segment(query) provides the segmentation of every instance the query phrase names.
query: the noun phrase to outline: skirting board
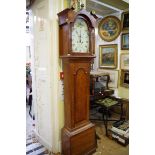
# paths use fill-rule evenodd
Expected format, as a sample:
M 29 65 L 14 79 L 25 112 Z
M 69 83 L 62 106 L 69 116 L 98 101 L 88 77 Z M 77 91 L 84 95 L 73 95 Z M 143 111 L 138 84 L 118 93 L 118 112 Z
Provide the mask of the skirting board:
M 52 147 L 43 137 L 42 138 L 36 130 L 34 130 L 35 135 L 41 144 L 47 148 L 47 149 L 53 153 L 60 153 L 58 152 L 54 152 L 52 149 Z M 59 149 L 61 153 L 61 141 L 59 141 Z
M 37 131 L 35 129 L 34 132 L 36 136 L 40 143 L 44 146 L 49 150 L 51 151 L 52 149 L 51 145 L 42 137 L 41 137 Z

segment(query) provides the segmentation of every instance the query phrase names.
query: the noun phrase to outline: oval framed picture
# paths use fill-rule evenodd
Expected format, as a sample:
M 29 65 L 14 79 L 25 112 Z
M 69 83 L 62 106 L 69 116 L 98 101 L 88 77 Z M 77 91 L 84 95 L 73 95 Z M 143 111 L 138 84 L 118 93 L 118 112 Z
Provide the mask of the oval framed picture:
M 104 18 L 100 21 L 98 29 L 99 34 L 102 39 L 108 42 L 115 40 L 119 35 L 121 31 L 121 23 L 119 19 L 117 17 L 113 16 L 108 16 Z

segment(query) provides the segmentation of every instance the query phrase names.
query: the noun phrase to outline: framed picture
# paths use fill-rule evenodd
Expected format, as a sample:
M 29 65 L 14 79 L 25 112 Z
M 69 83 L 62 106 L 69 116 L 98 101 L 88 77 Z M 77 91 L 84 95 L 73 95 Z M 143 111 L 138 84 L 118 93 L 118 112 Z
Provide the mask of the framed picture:
M 127 53 L 122 53 L 120 56 L 120 68 L 122 69 L 129 70 L 129 54 Z
M 121 70 L 121 86 L 125 87 L 129 87 L 129 70 Z
M 100 21 L 98 28 L 98 31 L 101 38 L 104 40 L 109 42 L 115 40 L 119 35 L 121 31 L 121 23 L 119 19 L 117 17 L 113 16 L 108 16 L 104 18 Z
M 108 45 L 100 45 L 99 48 L 99 68 L 104 68 L 115 69 L 117 66 L 117 53 L 118 49 L 117 44 L 112 44 Z
M 121 49 L 124 50 L 129 50 L 129 33 L 123 33 L 121 36 Z
M 119 71 L 117 70 L 107 70 L 99 69 L 98 71 L 105 73 L 108 73 L 110 77 L 110 78 L 109 85 L 108 83 L 109 88 L 118 88 L 118 83 Z M 100 81 L 103 83 L 107 80 L 103 78 L 107 78 L 103 76 L 100 78 Z
M 121 18 L 121 26 L 122 30 L 128 30 L 129 28 L 129 11 L 125 12 L 123 12 Z

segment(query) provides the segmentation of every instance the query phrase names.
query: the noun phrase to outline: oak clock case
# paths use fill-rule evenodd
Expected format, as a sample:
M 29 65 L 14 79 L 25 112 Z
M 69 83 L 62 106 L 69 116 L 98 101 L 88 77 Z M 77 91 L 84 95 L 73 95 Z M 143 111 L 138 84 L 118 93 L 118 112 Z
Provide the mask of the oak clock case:
M 58 12 L 59 22 L 59 55 L 62 59 L 64 76 L 64 119 L 65 117 L 64 127 L 62 130 L 62 155 L 80 155 L 91 154 L 95 151 L 96 147 L 95 130 L 95 126 L 89 120 L 89 93 L 90 73 L 91 63 L 95 57 L 94 55 L 95 33 L 95 24 L 96 20 L 94 16 L 82 9 L 78 12 L 76 12 L 72 9 L 68 8 L 59 13 Z

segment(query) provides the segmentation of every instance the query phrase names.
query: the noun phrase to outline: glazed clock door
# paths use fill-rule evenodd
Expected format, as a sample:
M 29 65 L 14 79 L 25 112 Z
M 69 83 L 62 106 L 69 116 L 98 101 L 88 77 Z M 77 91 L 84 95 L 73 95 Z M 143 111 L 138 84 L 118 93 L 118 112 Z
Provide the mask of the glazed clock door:
M 89 51 L 89 32 L 87 24 L 84 19 L 80 18 L 77 18 L 72 28 L 72 52 L 79 53 L 88 53 Z

